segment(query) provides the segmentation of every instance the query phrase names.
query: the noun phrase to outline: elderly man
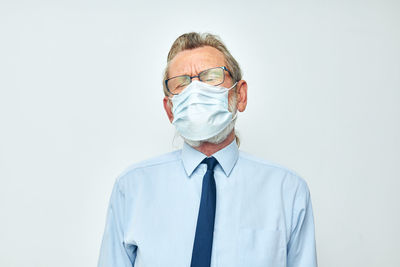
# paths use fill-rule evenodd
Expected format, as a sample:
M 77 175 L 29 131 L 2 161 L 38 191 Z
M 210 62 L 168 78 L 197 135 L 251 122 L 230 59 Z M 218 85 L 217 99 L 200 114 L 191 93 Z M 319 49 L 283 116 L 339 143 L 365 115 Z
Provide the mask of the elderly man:
M 116 179 L 111 196 L 99 260 L 99 267 L 140 267 L 144 266 L 155 267 L 307 267 L 317 266 L 312 205 L 308 186 L 303 179 L 288 169 L 252 156 L 238 150 L 239 141 L 234 130 L 237 111 L 243 112 L 247 104 L 247 83 L 243 80 L 239 65 L 218 37 L 210 34 L 187 33 L 179 37 L 172 46 L 168 56 L 163 85 L 165 95 L 163 102 L 168 118 L 185 141 L 182 149 L 132 165 Z

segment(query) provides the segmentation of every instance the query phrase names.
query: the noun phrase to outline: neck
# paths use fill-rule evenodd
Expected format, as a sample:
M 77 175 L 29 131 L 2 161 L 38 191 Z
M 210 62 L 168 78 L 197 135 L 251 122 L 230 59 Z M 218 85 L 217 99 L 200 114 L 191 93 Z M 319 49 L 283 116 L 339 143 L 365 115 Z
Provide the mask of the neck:
M 208 157 L 227 146 L 235 139 L 235 133 L 233 129 L 226 139 L 222 142 L 218 144 L 214 144 L 209 142 L 202 142 L 200 146 L 196 147 L 193 147 L 197 150 L 208 156 Z

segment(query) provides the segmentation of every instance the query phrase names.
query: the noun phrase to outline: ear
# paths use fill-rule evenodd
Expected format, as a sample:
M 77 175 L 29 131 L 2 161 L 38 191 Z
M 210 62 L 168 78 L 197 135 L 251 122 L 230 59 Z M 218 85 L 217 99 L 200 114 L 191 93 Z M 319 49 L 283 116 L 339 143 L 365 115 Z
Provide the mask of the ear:
M 169 119 L 172 124 L 173 117 L 173 114 L 171 108 L 172 108 L 172 104 L 167 96 L 165 96 L 163 100 L 163 102 L 164 108 Z
M 241 112 L 242 112 L 246 109 L 247 103 L 247 82 L 244 80 L 240 80 L 237 85 L 237 90 L 236 88 L 237 96 L 237 110 Z

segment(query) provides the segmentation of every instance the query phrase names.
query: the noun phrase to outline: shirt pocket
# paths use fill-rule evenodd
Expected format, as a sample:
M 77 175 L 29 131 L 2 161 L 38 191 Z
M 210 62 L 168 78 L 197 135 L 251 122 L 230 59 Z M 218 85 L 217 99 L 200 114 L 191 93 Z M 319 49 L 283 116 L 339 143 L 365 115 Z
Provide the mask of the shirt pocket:
M 239 231 L 239 267 L 286 267 L 286 248 L 283 233 L 279 230 L 260 229 L 246 228 L 241 228 Z

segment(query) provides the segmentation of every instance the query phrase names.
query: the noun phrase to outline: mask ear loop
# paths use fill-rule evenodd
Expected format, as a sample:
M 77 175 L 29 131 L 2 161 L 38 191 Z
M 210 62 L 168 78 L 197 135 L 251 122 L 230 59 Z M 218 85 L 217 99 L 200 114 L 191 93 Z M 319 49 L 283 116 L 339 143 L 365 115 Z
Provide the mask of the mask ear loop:
M 226 88 L 228 89 L 228 91 L 235 87 L 236 86 L 238 82 L 235 82 L 230 88 Z
M 237 109 L 236 109 L 235 113 L 231 120 L 231 122 L 236 119 L 236 118 L 238 114 Z M 235 82 L 230 88 L 226 88 L 228 89 L 228 91 L 235 87 L 236 86 L 238 82 Z

